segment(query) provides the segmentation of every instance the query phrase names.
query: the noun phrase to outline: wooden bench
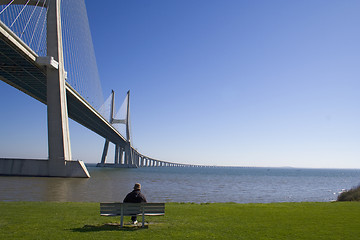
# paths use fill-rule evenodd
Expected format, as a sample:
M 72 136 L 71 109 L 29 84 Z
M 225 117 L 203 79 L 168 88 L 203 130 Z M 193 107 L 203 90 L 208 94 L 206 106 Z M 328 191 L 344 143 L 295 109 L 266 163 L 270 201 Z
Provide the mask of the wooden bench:
M 165 213 L 165 203 L 126 203 L 115 202 L 111 203 L 100 203 L 100 215 L 103 216 L 121 216 L 121 222 L 120 224 L 122 228 L 123 226 L 123 217 L 125 216 L 129 216 L 142 215 L 142 227 L 144 227 L 145 222 L 144 218 L 145 214 L 147 216 L 155 216 L 164 215 Z

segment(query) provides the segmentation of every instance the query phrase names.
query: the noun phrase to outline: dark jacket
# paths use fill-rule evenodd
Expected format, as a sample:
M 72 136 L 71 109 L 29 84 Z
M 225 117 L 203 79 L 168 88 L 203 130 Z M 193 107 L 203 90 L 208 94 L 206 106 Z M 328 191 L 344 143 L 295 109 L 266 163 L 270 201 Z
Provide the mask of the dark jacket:
M 146 198 L 145 197 L 141 192 L 140 190 L 134 190 L 128 194 L 127 195 L 123 201 L 124 203 L 128 202 L 129 203 L 136 203 L 147 202 Z

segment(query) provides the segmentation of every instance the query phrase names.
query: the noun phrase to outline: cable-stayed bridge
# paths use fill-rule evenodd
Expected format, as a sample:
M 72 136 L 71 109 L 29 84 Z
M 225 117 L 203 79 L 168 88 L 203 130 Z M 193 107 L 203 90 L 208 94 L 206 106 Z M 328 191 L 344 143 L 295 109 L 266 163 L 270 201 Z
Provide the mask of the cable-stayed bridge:
M 83 161 L 72 161 L 68 121 L 69 117 L 85 127 L 105 138 L 103 154 L 98 166 L 123 167 L 195 166 L 158 160 L 141 154 L 132 147 L 130 125 L 130 93 L 129 91 L 119 114 L 115 114 L 114 91 L 110 96 L 107 101 L 103 101 L 102 91 L 96 63 L 84 0 L 0 0 L 0 79 L 14 87 L 47 105 L 48 131 L 48 146 L 49 156 L 48 160 L 28 159 L 0 159 L 0 174 L 13 175 L 44 176 L 75 177 L 90 177 Z M 115 147 L 115 155 L 113 164 L 106 161 L 109 143 L 113 143 Z M 121 133 L 119 126 L 123 126 L 125 133 Z

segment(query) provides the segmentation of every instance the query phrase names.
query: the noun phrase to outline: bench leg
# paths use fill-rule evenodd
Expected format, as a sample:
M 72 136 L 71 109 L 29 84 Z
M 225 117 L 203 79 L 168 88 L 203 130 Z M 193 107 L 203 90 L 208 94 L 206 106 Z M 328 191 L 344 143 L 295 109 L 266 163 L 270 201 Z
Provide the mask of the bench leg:
M 145 216 L 143 211 L 142 218 L 142 226 L 144 229 L 145 225 L 144 226 L 145 223 L 145 217 L 144 219 Z

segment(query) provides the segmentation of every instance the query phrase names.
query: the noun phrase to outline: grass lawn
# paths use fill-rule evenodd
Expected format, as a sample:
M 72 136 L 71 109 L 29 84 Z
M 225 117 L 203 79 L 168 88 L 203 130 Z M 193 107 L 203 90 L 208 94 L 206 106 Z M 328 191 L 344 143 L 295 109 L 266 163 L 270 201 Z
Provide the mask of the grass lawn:
M 246 204 L 224 203 L 198 204 L 184 203 L 166 203 L 165 216 L 145 217 L 151 223 L 145 228 L 136 227 L 128 224 L 123 228 L 111 223 L 119 223 L 120 217 L 99 217 L 99 203 L 68 203 L 46 202 L 0 202 L 0 239 L 128 239 L 220 239 L 224 240 L 229 239 L 292 239 L 358 239 L 360 235 L 360 202 L 349 202 L 315 203 L 309 202 L 297 203 Z M 127 222 L 131 217 L 125 217 Z

